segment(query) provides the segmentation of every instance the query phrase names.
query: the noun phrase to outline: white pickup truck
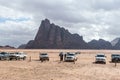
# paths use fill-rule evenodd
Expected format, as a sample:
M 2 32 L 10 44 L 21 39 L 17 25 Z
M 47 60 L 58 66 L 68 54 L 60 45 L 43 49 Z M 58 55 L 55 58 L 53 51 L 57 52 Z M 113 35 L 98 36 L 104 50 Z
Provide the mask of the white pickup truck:
M 68 53 L 64 54 L 65 56 L 64 60 L 65 58 L 65 61 L 73 61 L 73 62 L 77 61 L 77 57 L 75 53 L 67 52 Z
M 21 52 L 14 52 L 16 53 L 11 53 L 9 54 L 9 58 L 10 60 L 14 59 L 18 60 L 22 59 L 25 60 L 27 56 L 25 53 Z
M 94 62 L 98 63 L 102 63 L 106 64 L 106 58 L 105 54 L 99 53 L 101 54 L 98 54 L 94 57 L 96 57 L 96 61 Z

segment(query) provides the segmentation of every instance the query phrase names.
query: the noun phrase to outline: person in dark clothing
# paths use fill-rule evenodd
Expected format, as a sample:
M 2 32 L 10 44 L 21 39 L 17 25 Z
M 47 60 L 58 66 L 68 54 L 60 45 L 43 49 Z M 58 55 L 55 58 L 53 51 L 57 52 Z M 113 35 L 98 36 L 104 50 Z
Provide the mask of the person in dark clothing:
M 63 61 L 63 54 L 64 53 L 60 52 L 59 57 L 60 57 L 60 61 Z

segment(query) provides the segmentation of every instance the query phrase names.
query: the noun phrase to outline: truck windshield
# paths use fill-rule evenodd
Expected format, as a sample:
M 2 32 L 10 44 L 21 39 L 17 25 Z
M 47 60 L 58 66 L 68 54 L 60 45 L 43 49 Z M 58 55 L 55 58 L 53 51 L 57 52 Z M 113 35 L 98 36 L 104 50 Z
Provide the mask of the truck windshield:
M 39 55 L 48 55 L 45 53 L 41 54 Z
M 66 54 L 70 56 L 75 56 L 75 54 Z
M 103 55 L 97 55 L 97 57 L 106 57 Z
M 116 54 L 111 55 L 114 56 L 120 56 L 120 55 Z

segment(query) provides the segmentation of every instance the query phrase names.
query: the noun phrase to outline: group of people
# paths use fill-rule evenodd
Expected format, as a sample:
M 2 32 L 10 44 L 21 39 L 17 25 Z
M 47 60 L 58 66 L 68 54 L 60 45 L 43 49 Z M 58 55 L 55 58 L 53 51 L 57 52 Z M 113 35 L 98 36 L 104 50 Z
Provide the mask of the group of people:
M 60 61 L 64 61 L 64 60 L 66 56 L 67 55 L 62 52 L 60 52 L 59 57 L 60 57 Z

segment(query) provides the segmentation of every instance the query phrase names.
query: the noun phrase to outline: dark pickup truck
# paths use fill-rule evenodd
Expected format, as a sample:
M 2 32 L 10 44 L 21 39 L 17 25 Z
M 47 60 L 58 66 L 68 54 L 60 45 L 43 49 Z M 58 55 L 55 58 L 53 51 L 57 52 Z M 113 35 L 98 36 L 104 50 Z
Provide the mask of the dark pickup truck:
M 111 62 L 120 62 L 120 54 L 111 54 Z

